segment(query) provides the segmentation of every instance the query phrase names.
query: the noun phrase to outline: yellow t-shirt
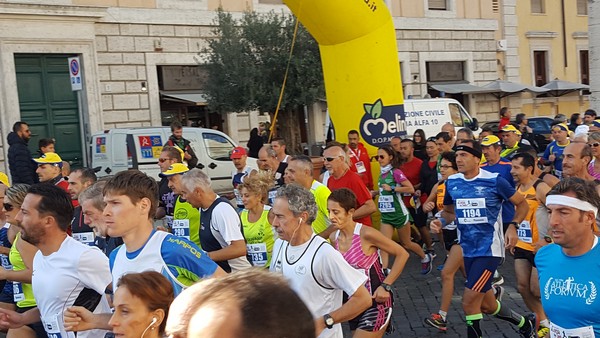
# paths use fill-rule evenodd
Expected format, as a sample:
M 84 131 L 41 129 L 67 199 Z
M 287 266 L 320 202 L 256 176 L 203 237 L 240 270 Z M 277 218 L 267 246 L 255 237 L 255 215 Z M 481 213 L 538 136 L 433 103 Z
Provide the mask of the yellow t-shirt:
M 276 236 L 272 227 L 268 219 L 268 215 L 271 208 L 270 206 L 265 205 L 260 218 L 255 222 L 251 222 L 248 220 L 249 212 L 246 208 L 241 212 L 240 217 L 243 229 L 244 236 L 246 240 L 248 259 L 253 266 L 256 266 L 269 268 L 272 254 L 273 246 Z
M 516 246 L 522 249 L 533 252 L 538 239 L 538 234 L 537 223 L 535 215 L 539 205 L 542 203 L 537 199 L 536 194 L 535 184 L 525 191 L 523 191 L 519 186 L 518 192 L 524 196 L 529 207 L 528 212 L 525 218 L 519 226 L 517 232 L 519 239 Z
M 331 192 L 325 185 L 315 180 L 314 179 L 310 190 L 313 194 L 315 198 L 316 203 L 318 207 L 318 211 L 316 219 L 312 224 L 312 227 L 315 234 L 318 234 L 322 232 L 327 229 L 330 223 L 329 218 L 327 207 L 327 201 L 329 196 Z

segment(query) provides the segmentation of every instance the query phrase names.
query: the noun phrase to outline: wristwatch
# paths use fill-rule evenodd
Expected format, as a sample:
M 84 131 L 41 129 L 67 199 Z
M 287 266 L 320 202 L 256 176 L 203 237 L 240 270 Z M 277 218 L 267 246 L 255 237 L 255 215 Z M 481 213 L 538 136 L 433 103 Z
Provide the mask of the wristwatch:
M 384 290 L 388 292 L 392 292 L 392 286 L 389 284 L 385 283 L 381 283 L 380 285 Z
M 519 224 L 517 222 L 513 221 L 508 223 L 510 224 L 508 225 L 514 225 L 517 230 L 519 228 Z
M 334 320 L 331 316 L 330 314 L 326 314 L 323 316 L 325 324 L 328 329 L 332 329 L 334 324 L 335 324 Z

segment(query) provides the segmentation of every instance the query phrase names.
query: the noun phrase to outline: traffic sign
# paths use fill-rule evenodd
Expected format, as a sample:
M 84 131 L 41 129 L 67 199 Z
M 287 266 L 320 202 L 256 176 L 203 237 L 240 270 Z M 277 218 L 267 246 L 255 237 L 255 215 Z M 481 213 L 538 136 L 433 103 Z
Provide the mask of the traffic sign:
M 70 57 L 72 58 L 68 58 L 69 70 L 70 75 L 70 79 L 72 91 L 75 91 L 82 90 L 82 82 L 81 69 L 80 65 L 79 57 Z

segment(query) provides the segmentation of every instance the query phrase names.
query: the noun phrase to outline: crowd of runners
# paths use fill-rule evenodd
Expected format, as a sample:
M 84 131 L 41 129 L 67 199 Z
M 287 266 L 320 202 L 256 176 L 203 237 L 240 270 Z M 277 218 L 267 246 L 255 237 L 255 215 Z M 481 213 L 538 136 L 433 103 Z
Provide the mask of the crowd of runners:
M 277 137 L 258 151 L 258 169 L 248 166 L 246 148 L 236 146 L 230 154 L 236 170 L 231 174 L 233 193 L 221 196 L 211 188 L 211 179 L 194 165 L 179 125 L 172 125 L 173 140 L 162 148 L 158 161 L 161 182 L 135 169 L 98 179 L 92 169 L 80 168 L 65 174 L 63 160 L 52 150 L 26 161 L 16 148 L 9 152 L 12 181 L 0 174 L 0 198 L 4 199 L 0 219 L 5 225 L 0 231 L 0 327 L 10 337 L 317 337 L 343 337 L 341 323 L 348 322 L 353 337 L 381 337 L 387 333 L 395 335 L 391 313 L 403 304 L 394 301 L 394 282 L 400 277 L 412 252 L 421 263 L 420 274 L 429 275 L 436 266 L 441 274 L 439 312 L 425 315 L 422 324 L 443 332 L 450 325 L 465 325 L 465 338 L 482 338 L 481 322 L 486 314 L 513 324 L 519 337 L 600 337 L 598 288 L 600 283 L 597 223 L 600 201 L 595 158 L 600 155 L 600 132 L 596 132 L 591 118 L 589 134 L 571 135 L 567 125 L 556 123 L 552 128 L 553 140 L 542 156 L 523 139 L 519 127 L 507 123 L 496 135 L 485 129 L 476 140 L 469 128 L 456 131 L 452 125 L 444 125 L 438 134 L 427 137 L 421 129 L 409 138 L 394 137 L 371 158 L 356 131 L 349 131 L 347 143 L 330 142 L 322 152 L 323 170 L 315 167 L 314 157 L 287 155 L 285 139 Z M 497 271 L 507 254 L 513 255 L 518 290 L 530 313 L 517 313 L 502 302 L 504 278 Z M 454 291 L 455 275 L 459 270 L 465 280 L 462 302 L 465 322 L 449 324 L 447 317 Z M 18 121 L 8 138 L 30 140 L 28 124 Z M 380 173 L 373 176 L 370 165 L 378 161 Z M 31 182 L 21 181 L 28 171 L 36 175 Z

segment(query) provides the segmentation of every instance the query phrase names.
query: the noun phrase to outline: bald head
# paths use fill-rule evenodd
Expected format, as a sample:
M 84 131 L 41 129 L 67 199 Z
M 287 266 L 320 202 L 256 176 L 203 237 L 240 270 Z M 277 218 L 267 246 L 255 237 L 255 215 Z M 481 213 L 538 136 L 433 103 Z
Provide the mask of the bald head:
M 445 132 L 449 133 L 452 138 L 456 137 L 455 136 L 455 130 L 454 126 L 450 123 L 447 123 L 443 125 L 441 129 L 442 132 Z

